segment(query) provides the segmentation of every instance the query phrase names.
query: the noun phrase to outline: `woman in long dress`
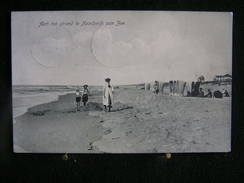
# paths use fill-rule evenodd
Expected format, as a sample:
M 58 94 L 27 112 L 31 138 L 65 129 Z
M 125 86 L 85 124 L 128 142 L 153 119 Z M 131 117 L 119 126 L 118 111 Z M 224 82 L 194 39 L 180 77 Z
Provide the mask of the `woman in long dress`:
M 110 78 L 106 78 L 105 81 L 105 85 L 103 89 L 103 103 L 105 111 L 107 111 L 107 107 L 109 112 L 110 112 L 113 104 L 113 88 L 110 83 L 111 79 Z

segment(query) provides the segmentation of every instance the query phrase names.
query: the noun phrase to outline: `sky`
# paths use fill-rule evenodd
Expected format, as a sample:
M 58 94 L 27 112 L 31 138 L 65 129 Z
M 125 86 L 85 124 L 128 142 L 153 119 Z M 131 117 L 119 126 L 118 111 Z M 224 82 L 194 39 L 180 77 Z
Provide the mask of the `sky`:
M 212 80 L 214 75 L 231 74 L 232 70 L 232 14 L 228 12 L 209 12 L 153 11 L 38 11 L 34 12 L 12 12 L 11 18 L 12 44 L 12 80 L 13 85 L 21 84 L 42 85 L 75 85 L 80 84 L 99 85 L 104 83 L 104 78 L 110 77 L 113 84 L 131 84 L 147 82 L 156 80 L 160 81 L 179 80 L 191 81 L 196 80 L 198 76 L 203 75 L 206 80 Z

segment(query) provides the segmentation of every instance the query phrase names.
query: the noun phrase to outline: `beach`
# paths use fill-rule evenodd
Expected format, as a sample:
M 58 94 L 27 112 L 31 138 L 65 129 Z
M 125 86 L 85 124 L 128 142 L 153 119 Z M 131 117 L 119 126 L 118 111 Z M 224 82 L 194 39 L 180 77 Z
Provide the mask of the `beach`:
M 17 117 L 14 126 L 14 144 L 18 147 L 14 148 L 14 152 L 55 153 L 149 153 L 172 152 L 230 152 L 231 107 L 231 98 L 216 99 L 192 97 L 180 97 L 166 96 L 162 94 L 155 95 L 149 91 L 145 91 L 134 86 L 130 87 L 119 87 L 114 90 L 114 104 L 111 112 L 107 112 L 103 111 L 102 98 L 102 92 L 94 89 L 91 93 L 87 106 L 82 106 L 80 111 L 76 111 L 74 102 L 75 94 L 71 93 L 58 96 L 58 100 L 30 107 L 27 112 Z

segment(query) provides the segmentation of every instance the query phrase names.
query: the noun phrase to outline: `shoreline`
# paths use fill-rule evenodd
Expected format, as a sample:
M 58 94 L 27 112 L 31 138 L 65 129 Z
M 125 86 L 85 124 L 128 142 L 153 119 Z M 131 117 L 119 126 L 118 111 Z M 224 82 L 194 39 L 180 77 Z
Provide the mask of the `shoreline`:
M 16 122 L 15 118 L 16 120 L 17 117 L 22 115 L 29 111 L 27 110 L 38 105 L 47 103 L 55 101 L 58 101 L 59 97 L 59 96 L 64 95 L 69 93 L 71 92 L 46 92 L 44 93 L 28 94 L 23 94 L 15 93 L 15 96 L 14 93 L 12 97 L 13 103 L 13 121 L 14 125 Z M 36 98 L 36 97 L 40 99 L 39 101 L 37 100 L 33 102 L 33 99 L 32 99 L 31 103 L 27 100 L 30 100 L 31 98 Z M 16 105 L 16 100 L 22 100 L 21 103 L 21 105 Z M 24 105 L 22 104 L 23 102 L 24 104 Z
M 22 141 L 22 145 L 19 144 L 18 141 L 19 140 L 15 133 L 17 133 L 19 125 L 22 123 L 22 128 L 24 123 L 28 123 L 30 125 L 27 126 L 31 125 L 31 122 L 37 124 L 36 123 L 35 120 L 39 118 L 46 117 L 49 115 L 49 118 L 51 115 L 51 119 L 48 119 L 51 124 L 54 120 L 53 115 L 57 116 L 58 113 L 64 117 L 66 114 L 71 115 L 73 114 L 80 116 L 80 118 L 87 118 L 90 122 L 93 118 L 91 120 L 91 118 L 86 110 L 79 112 L 75 112 L 74 102 L 71 99 L 67 106 L 61 107 L 58 106 L 61 101 L 66 99 L 67 98 L 73 98 L 74 93 L 65 93 L 67 94 L 59 95 L 57 99 L 49 102 L 36 105 L 29 108 L 27 110 L 25 113 L 17 117 L 16 118 L 17 123 L 14 124 L 14 137 L 15 135 L 14 141 L 17 141 L 14 145 L 14 152 L 28 153 L 33 152 L 42 153 L 41 151 L 32 149 L 30 146 Z M 52 148 L 50 152 L 49 148 L 42 152 L 55 153 L 62 153 L 67 152 L 71 153 L 67 150 L 68 151 L 62 151 L 62 147 L 60 150 L 57 145 L 57 148 Z M 101 152 L 95 147 L 93 147 L 91 142 L 89 142 L 88 147 L 86 143 L 87 151 L 86 153 L 94 152 L 92 153 Z M 60 133 L 60 131 L 54 129 L 58 126 L 56 124 L 53 128 L 52 126 L 53 133 Z M 59 135 L 52 137 L 56 140 L 58 140 L 62 138 L 62 137 L 61 133 L 59 137 Z M 81 149 L 73 151 L 73 153 L 79 153 Z M 69 124 L 62 124 L 68 128 Z M 35 139 L 35 141 L 39 141 L 40 142 L 42 140 Z M 65 135 L 65 129 L 62 129 L 64 133 Z M 71 139 L 74 140 L 74 139 L 71 134 Z M 100 131 L 101 131 L 101 127 L 98 127 Z M 96 121 L 98 117 L 95 117 Z M 69 120 L 71 119 L 67 119 L 67 123 Z M 32 146 L 37 146 L 33 144 L 32 144 Z M 54 107 L 53 111 L 51 108 L 53 108 Z M 52 142 L 55 144 L 55 141 Z M 30 121 L 29 123 L 29 119 L 31 119 Z M 41 139 L 44 137 L 40 137 Z M 75 128 L 71 129 L 74 130 Z M 44 130 L 45 132 L 45 129 L 41 129 Z M 100 133 L 101 135 L 101 132 L 97 132 Z M 101 136 L 97 137 L 100 138 Z M 58 119 L 61 120 L 61 118 Z

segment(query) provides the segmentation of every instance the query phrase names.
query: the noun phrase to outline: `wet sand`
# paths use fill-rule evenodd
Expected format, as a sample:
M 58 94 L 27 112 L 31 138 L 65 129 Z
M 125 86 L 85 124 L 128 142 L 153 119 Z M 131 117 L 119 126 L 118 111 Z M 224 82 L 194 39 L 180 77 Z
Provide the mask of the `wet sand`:
M 68 93 L 67 91 L 59 92 L 42 92 L 44 93 L 36 92 L 37 93 L 32 92 L 31 94 L 27 92 L 23 91 L 20 93 L 13 93 L 13 113 L 14 123 L 16 122 L 15 119 L 16 117 L 21 115 L 25 113 L 28 109 L 32 107 L 40 104 L 44 104 L 48 102 L 51 102 L 57 100 L 59 95 L 63 95 Z
M 22 152 L 21 147 L 25 152 L 74 153 L 147 153 L 172 152 L 230 152 L 231 103 L 231 98 L 217 99 L 182 97 L 171 97 L 160 94 L 156 95 L 146 91 L 134 88 L 121 88 L 115 89 L 114 98 L 115 103 L 111 113 L 104 112 L 100 92 L 93 93 L 89 98 L 88 106 L 81 108 L 81 111 L 76 112 L 74 102 L 74 94 L 68 94 L 59 97 L 58 101 L 42 104 L 31 108 L 23 115 L 16 118 L 17 122 L 14 126 L 14 143 L 20 148 L 16 148 L 14 152 Z

